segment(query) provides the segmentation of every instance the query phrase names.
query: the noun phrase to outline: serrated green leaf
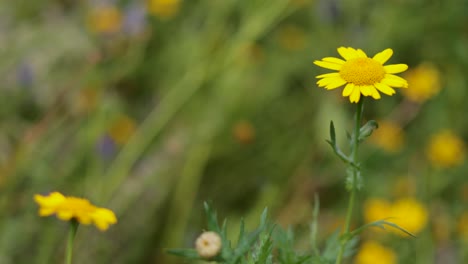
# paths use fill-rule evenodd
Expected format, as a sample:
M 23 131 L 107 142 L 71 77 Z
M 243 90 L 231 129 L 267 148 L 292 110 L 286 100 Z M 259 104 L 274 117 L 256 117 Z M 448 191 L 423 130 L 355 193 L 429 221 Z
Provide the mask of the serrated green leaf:
M 214 211 L 212 209 L 209 203 L 208 202 L 204 202 L 204 206 L 208 224 L 208 230 L 217 232 L 217 233 L 221 234 L 221 230 L 218 223 L 217 217 L 217 213 Z

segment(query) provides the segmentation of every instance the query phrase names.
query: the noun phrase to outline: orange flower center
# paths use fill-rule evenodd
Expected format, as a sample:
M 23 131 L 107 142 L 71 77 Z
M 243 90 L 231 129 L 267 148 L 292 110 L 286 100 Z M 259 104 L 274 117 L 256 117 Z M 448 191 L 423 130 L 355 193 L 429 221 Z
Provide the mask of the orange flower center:
M 378 62 L 370 58 L 355 58 L 357 59 L 352 59 L 343 64 L 339 73 L 342 78 L 349 83 L 352 83 L 359 86 L 372 85 L 379 82 L 383 79 L 385 75 L 385 71 L 382 65 Z

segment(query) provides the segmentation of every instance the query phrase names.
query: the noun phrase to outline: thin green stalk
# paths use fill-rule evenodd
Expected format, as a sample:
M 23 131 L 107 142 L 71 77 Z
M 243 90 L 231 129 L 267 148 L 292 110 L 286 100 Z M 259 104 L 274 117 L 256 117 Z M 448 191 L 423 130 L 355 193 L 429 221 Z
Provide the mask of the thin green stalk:
M 70 264 L 72 263 L 72 259 L 73 249 L 74 240 L 79 224 L 75 219 L 72 219 L 70 222 L 70 227 L 67 240 L 66 258 L 65 262 L 66 264 Z
M 344 238 L 341 243 L 338 255 L 336 260 L 336 264 L 341 264 L 346 245 L 349 239 L 348 236 L 352 219 L 354 206 L 356 198 L 357 186 L 358 176 L 360 172 L 359 167 L 351 167 L 352 171 L 352 179 L 351 186 L 350 195 L 345 222 L 343 236 Z M 363 98 L 357 103 L 355 118 L 355 123 L 354 132 L 352 140 L 352 145 L 351 160 L 353 164 L 358 164 L 358 154 L 360 126 L 362 117 L 363 103 Z

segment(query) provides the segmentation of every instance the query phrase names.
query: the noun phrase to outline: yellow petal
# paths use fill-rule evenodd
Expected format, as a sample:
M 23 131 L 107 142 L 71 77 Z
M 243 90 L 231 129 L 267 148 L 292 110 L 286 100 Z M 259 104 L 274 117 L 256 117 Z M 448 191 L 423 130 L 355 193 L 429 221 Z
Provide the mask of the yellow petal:
M 323 68 L 334 70 L 340 70 L 342 66 L 343 65 L 335 63 L 323 61 L 317 61 L 317 60 L 313 63 Z
M 338 82 L 342 80 L 342 78 L 338 76 L 339 77 L 330 77 L 324 78 L 318 81 L 317 84 L 320 87 L 324 87 L 336 82 Z
M 387 85 L 383 83 L 377 83 L 373 85 L 377 88 L 377 89 L 383 93 L 391 96 L 392 95 L 396 93 L 394 89 Z
M 65 211 L 64 210 L 57 212 L 57 217 L 62 220 L 66 221 L 70 220 L 73 216 L 73 213 L 69 211 Z
M 373 87 L 369 85 L 365 85 L 363 86 L 359 86 L 359 88 L 361 92 L 364 96 L 368 96 L 372 94 L 372 89 L 370 88 L 374 88 Z
M 355 88 L 351 94 L 349 98 L 351 103 L 355 102 L 355 103 L 359 102 L 360 96 L 361 94 L 360 89 Z
M 358 57 L 363 58 L 367 58 L 367 56 L 364 51 L 360 50 L 362 49 L 357 49 L 357 51 L 356 51 L 358 55 Z
M 338 53 L 345 59 L 348 61 L 348 60 L 353 59 L 358 57 L 356 51 L 353 49 L 351 48 L 341 47 L 337 49 Z
M 354 88 L 355 90 L 355 85 L 352 83 L 348 83 L 343 90 L 342 94 L 344 98 L 345 97 L 346 97 L 350 95 L 353 91 Z
M 393 50 L 388 48 L 381 52 L 376 54 L 373 58 L 373 59 L 377 61 L 383 65 L 384 63 L 388 61 L 388 60 L 393 54 Z
M 345 61 L 341 59 L 333 57 L 325 57 L 327 58 L 323 58 L 322 61 L 336 63 L 336 64 L 340 64 L 341 65 L 345 63 Z
M 335 72 L 337 73 L 331 73 L 323 74 L 316 76 L 316 78 L 320 78 L 333 77 L 338 77 L 340 76 L 339 73 Z
M 40 208 L 39 211 L 39 216 L 49 216 L 55 213 L 55 209 L 53 208 Z
M 333 89 L 337 88 L 345 84 L 347 82 L 340 77 L 336 78 L 335 78 L 334 77 L 333 82 L 332 82 L 325 86 L 325 88 L 330 90 Z
M 405 64 L 392 64 L 394 65 L 390 65 L 384 66 L 385 72 L 391 74 L 400 73 L 406 71 L 408 68 L 409 67 Z
M 407 88 L 408 86 L 408 84 L 406 80 L 398 76 L 390 74 L 385 74 L 385 78 L 380 82 L 383 83 L 393 87 Z
M 372 93 L 371 95 L 374 99 L 379 100 L 377 99 L 381 99 L 380 93 L 377 91 L 378 90 L 374 88 Z

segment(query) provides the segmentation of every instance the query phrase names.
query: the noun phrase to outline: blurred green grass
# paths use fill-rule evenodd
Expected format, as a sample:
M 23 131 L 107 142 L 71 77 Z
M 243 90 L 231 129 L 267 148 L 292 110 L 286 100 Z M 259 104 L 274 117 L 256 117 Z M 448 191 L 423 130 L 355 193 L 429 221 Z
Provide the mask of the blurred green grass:
M 463 1 L 333 1 L 237 0 L 158 1 L 154 0 L 150 9 L 145 1 L 90 1 L 43 0 L 0 2 L 0 76 L 2 80 L 0 146 L 0 263 L 57 263 L 62 257 L 67 226 L 52 218 L 38 218 L 32 195 L 57 190 L 69 195 L 87 197 L 96 204 L 114 209 L 120 222 L 103 235 L 91 228 L 80 228 L 77 239 L 76 259 L 81 263 L 178 263 L 176 259 L 164 255 L 163 248 L 190 246 L 203 228 L 202 201 L 212 200 L 219 213 L 234 225 L 244 215 L 247 225 L 253 226 L 263 208 L 267 205 L 280 225 L 305 228 L 310 220 L 314 193 L 318 193 L 322 203 L 320 237 L 328 236 L 339 226 L 347 198 L 343 183 L 344 167 L 333 156 L 325 141 L 330 120 L 334 121 L 342 143 L 351 123 L 351 106 L 337 91 L 329 92 L 316 87 L 314 76 L 322 72 L 311 61 L 327 56 L 337 56 L 336 48 L 340 46 L 360 47 L 371 55 L 389 47 L 395 51 L 393 62 L 407 63 L 411 69 L 426 61 L 434 64 L 440 73 L 441 90 L 426 102 L 414 102 L 401 94 L 366 103 L 365 119 L 392 120 L 401 127 L 404 141 L 398 152 L 387 152 L 374 142 L 366 144 L 362 151 L 366 188 L 360 196 L 361 202 L 371 197 L 391 199 L 412 195 L 422 202 L 429 213 L 429 222 L 419 238 L 414 240 L 382 234 L 380 242 L 395 251 L 401 263 L 464 263 L 468 258 L 466 247 L 468 224 L 460 220 L 467 211 L 466 159 L 451 168 L 439 167 L 427 158 L 426 150 L 433 134 L 448 128 L 465 142 L 468 129 L 466 114 L 468 51 L 467 3 Z M 411 179 L 412 189 L 401 194 L 394 189 L 400 178 Z

